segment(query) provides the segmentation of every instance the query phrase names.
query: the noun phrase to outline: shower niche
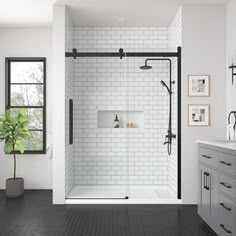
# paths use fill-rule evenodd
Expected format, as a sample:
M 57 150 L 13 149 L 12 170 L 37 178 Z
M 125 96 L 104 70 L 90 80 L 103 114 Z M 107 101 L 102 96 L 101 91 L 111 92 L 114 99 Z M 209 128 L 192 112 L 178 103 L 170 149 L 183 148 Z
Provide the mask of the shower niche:
M 118 116 L 119 124 L 119 128 L 137 128 L 139 129 L 143 128 L 143 111 L 124 111 L 118 110 L 120 111 L 112 110 L 101 110 L 97 112 L 97 119 L 98 128 L 114 128 L 114 122 L 116 115 Z

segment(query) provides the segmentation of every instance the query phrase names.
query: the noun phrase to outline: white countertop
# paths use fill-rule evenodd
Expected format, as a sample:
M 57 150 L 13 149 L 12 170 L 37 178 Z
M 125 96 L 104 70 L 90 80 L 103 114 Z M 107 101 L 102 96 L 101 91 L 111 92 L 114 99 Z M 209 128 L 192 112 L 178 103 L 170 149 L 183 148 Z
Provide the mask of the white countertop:
M 196 142 L 200 144 L 212 145 L 213 146 L 224 148 L 236 151 L 236 141 L 222 140 L 197 140 Z

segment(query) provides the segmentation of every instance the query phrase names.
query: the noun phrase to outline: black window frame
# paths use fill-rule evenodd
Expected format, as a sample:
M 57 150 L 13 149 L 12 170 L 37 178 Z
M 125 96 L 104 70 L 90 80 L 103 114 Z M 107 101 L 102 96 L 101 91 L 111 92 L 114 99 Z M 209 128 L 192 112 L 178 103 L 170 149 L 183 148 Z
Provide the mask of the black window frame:
M 41 150 L 25 150 L 24 154 L 46 154 L 46 58 L 44 57 L 9 57 L 5 58 L 5 107 L 6 109 L 15 108 L 41 108 L 43 112 L 43 125 L 42 129 L 30 129 L 30 131 L 39 131 L 43 132 L 43 149 Z M 39 84 L 43 85 L 43 106 L 11 106 L 10 101 L 11 103 L 11 85 L 13 84 Z M 11 62 L 43 62 L 43 83 L 11 83 Z M 16 153 L 20 154 L 21 153 L 17 151 Z

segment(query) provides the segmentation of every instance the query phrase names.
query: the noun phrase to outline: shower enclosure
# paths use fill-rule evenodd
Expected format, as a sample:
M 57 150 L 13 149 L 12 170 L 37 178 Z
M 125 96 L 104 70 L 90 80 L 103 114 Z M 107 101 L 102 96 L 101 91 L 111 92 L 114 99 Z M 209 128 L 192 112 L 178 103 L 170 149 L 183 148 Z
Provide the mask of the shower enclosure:
M 142 52 L 120 49 L 115 52 L 82 51 L 74 49 L 66 52 L 68 83 L 67 81 L 66 101 L 68 113 L 66 160 L 66 199 L 124 199 L 144 199 L 148 200 L 165 199 L 181 199 L 180 172 L 181 153 L 180 119 L 181 47 L 174 52 Z

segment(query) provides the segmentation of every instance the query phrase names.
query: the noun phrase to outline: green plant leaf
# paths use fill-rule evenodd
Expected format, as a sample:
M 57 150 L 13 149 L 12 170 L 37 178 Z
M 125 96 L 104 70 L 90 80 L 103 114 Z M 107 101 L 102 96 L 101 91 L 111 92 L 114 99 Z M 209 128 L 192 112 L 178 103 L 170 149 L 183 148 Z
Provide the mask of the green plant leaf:
M 18 114 L 18 120 L 19 122 L 23 122 L 27 120 L 25 116 L 21 114 Z
M 6 142 L 4 148 L 4 152 L 7 154 L 11 153 L 13 150 L 13 143 L 9 141 L 10 142 Z
M 25 117 L 27 113 L 27 109 L 25 108 L 20 108 L 18 112 L 18 114 L 19 114 Z
M 6 110 L 5 115 L 5 119 L 8 121 L 10 121 L 11 117 L 10 110 L 8 110 L 10 109 Z
M 22 154 L 24 151 L 24 147 L 21 141 L 23 141 L 28 138 L 29 134 L 28 129 L 29 121 L 27 115 L 27 109 L 18 109 L 20 110 L 16 113 L 12 112 L 11 114 L 9 109 L 5 113 L 5 115 L 1 116 L 0 127 L 0 141 L 1 141 L 5 140 L 5 144 L 4 149 L 5 153 L 11 153 L 13 150 L 13 143 L 15 143 L 15 149 L 19 150 Z
M 22 129 L 27 128 L 28 128 L 29 123 L 28 120 L 25 120 L 25 121 L 21 123 L 21 128 L 24 128 Z
M 19 135 L 19 137 L 24 138 L 22 139 L 27 139 L 29 136 L 29 132 L 23 131 L 25 132 L 21 132 Z
M 22 155 L 24 152 L 24 147 L 22 143 L 20 142 L 22 141 L 17 140 L 16 143 L 16 150 L 19 150 Z

